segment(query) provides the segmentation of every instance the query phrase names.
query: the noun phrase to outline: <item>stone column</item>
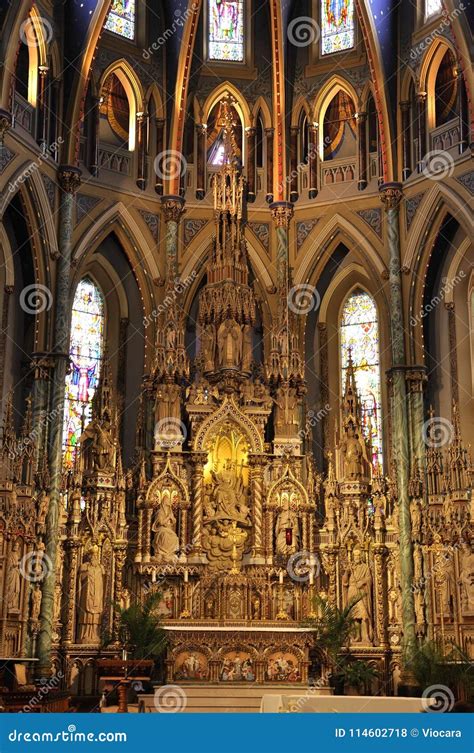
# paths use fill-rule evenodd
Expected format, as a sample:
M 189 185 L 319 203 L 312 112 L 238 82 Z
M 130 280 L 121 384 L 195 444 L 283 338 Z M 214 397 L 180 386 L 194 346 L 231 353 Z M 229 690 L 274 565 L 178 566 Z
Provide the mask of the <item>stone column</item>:
M 450 383 L 451 381 L 451 405 L 454 401 L 458 406 L 459 402 L 459 389 L 458 370 L 457 347 L 456 325 L 455 306 L 454 302 L 448 302 L 444 304 L 448 314 L 448 327 L 449 349 Z
M 257 129 L 254 127 L 247 127 L 245 131 L 247 146 L 247 201 L 250 203 L 254 203 L 256 196 L 256 137 Z
M 203 487 L 204 483 L 203 472 L 204 466 L 207 460 L 207 453 L 198 452 L 194 455 L 193 486 L 192 515 L 192 559 L 200 562 L 202 558 L 202 531 L 203 509 Z
M 403 180 L 407 180 L 411 173 L 411 155 L 410 132 L 410 114 L 411 106 L 409 101 L 400 102 L 401 116 L 402 157 L 402 176 Z
M 298 140 L 299 126 L 292 126 L 290 129 L 290 201 L 293 202 L 297 201 L 299 197 L 298 184 Z
M 410 422 L 410 448 L 411 456 L 418 459 L 420 468 L 423 472 L 425 461 L 425 445 L 423 439 L 424 409 L 423 402 L 423 390 L 424 384 L 427 380 L 426 374 L 426 370 L 424 366 L 415 366 L 407 369 L 406 376 L 409 396 Z
M 136 116 L 136 124 L 137 142 L 136 146 L 137 154 L 137 177 L 136 184 L 139 189 L 143 190 L 146 188 L 147 170 L 146 130 L 147 120 L 147 116 L 146 112 L 139 112 Z
M 368 183 L 367 176 L 367 112 L 359 112 L 357 115 L 357 131 L 358 153 L 358 190 L 362 191 L 366 188 Z
M 166 236 L 165 240 L 166 256 L 166 277 L 167 281 L 174 281 L 178 274 L 178 232 L 179 222 L 184 212 L 184 199 L 178 196 L 168 195 L 161 198 L 163 216 L 166 224 Z
M 312 199 L 316 198 L 318 194 L 319 153 L 318 150 L 318 123 L 312 123 L 309 127 L 309 151 L 308 155 L 309 167 L 309 198 Z
M 412 589 L 413 581 L 413 555 L 411 535 L 410 502 L 408 492 L 410 469 L 408 438 L 408 418 L 406 384 L 405 378 L 406 360 L 403 320 L 403 308 L 399 230 L 399 206 L 402 195 L 401 183 L 385 183 L 380 188 L 380 195 L 386 211 L 387 235 L 389 258 L 390 312 L 392 361 L 391 375 L 393 388 L 392 411 L 392 444 L 397 477 L 399 516 L 399 529 L 400 579 L 402 603 L 403 637 L 403 648 L 405 657 L 410 657 L 416 645 L 414 598 Z
M 258 563 L 264 564 L 263 556 L 264 552 L 263 543 L 263 501 L 262 497 L 263 491 L 263 465 L 264 459 L 260 456 L 249 456 L 251 487 L 253 492 L 254 506 L 253 535 L 252 562 L 257 565 L 256 559 L 258 559 Z
M 72 246 L 74 195 L 80 184 L 81 171 L 75 166 L 61 166 L 58 170 L 58 178 L 61 189 L 61 196 L 58 226 L 58 244 L 60 253 L 57 261 L 56 274 L 55 317 L 52 357 L 54 364 L 50 397 L 50 425 L 48 454 L 50 478 L 50 501 L 46 521 L 45 544 L 45 553 L 49 567 L 42 585 L 42 597 L 40 617 L 40 628 L 37 647 L 38 664 L 36 669 L 38 678 L 50 677 L 51 669 L 51 650 L 52 644 L 57 550 L 59 535 L 58 529 L 61 500 L 62 456 L 62 441 L 65 395 L 65 380 L 69 357 L 70 289 L 70 279 Z
M 196 164 L 196 199 L 200 200 L 204 199 L 206 192 L 206 173 L 207 151 L 207 126 L 204 124 L 199 124 L 195 126 L 196 132 L 197 147 Z
M 459 65 L 456 69 L 457 93 L 457 101 L 459 117 L 459 128 L 460 132 L 459 143 L 459 151 L 461 155 L 467 147 L 469 142 L 469 123 L 468 106 L 466 94 L 466 89 L 462 70 Z
M 88 159 L 90 172 L 94 177 L 98 177 L 99 173 L 99 137 L 100 115 L 100 97 L 92 97 L 92 109 L 90 115 L 90 124 L 88 136 Z
M 48 118 L 47 95 L 47 83 L 49 70 L 48 66 L 42 65 L 38 65 L 38 85 L 37 106 L 36 139 L 39 144 L 41 150 L 45 151 L 48 145 L 47 143 L 48 135 Z
M 417 169 L 418 173 L 422 173 L 424 166 L 424 159 L 426 152 L 426 102 L 427 96 L 426 92 L 421 92 L 417 94 L 417 137 L 418 141 L 417 148 Z
M 70 540 L 65 542 L 65 548 L 67 555 L 67 590 L 68 596 L 67 605 L 63 630 L 63 640 L 64 644 L 69 644 L 74 643 L 75 633 L 76 601 L 76 582 L 78 566 L 78 557 L 80 544 L 80 540 L 72 541 Z
M 46 427 L 48 420 L 47 416 L 48 386 L 50 379 L 53 362 L 46 354 L 41 353 L 37 353 L 33 355 L 32 365 L 34 376 L 32 395 L 33 412 L 32 415 L 32 434 L 34 438 L 35 464 L 36 469 L 39 469 L 40 462 L 46 452 L 46 448 L 45 444 L 47 432 Z
M 270 204 L 273 200 L 273 157 L 274 135 L 274 128 L 265 128 L 266 144 L 266 201 Z
M 122 596 L 123 581 L 122 572 L 126 557 L 126 544 L 119 544 L 114 547 L 115 557 L 114 584 L 114 604 L 120 604 Z M 115 641 L 119 641 L 120 615 L 118 610 L 114 608 L 112 615 L 112 636 Z
M 386 589 L 384 560 L 388 553 L 384 544 L 375 544 L 374 549 L 374 602 L 375 606 L 374 611 L 374 620 L 375 634 L 377 639 L 376 645 L 388 647 L 387 626 L 388 622 L 388 618 L 386 606 Z
M 1 313 L 0 338 L 0 402 L 2 401 L 3 397 L 5 370 L 5 358 L 6 340 L 8 329 L 11 295 L 13 291 L 13 286 L 7 285 L 4 289 L 3 303 Z
M 155 121 L 156 135 L 156 157 L 160 156 L 163 152 L 164 140 L 164 134 L 165 120 L 161 118 L 157 118 Z M 157 194 L 161 196 L 163 193 L 163 179 L 162 175 L 156 172 L 155 185 L 155 190 Z

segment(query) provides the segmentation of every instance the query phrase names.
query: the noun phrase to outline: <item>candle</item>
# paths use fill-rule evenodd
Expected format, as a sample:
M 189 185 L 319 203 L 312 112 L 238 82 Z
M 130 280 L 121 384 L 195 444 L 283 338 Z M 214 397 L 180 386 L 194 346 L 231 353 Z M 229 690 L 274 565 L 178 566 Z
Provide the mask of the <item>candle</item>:
M 312 567 L 309 572 L 309 584 L 312 585 L 314 584 L 314 573 Z
M 156 581 L 156 573 L 157 572 L 153 571 L 152 576 L 152 582 L 155 583 Z
M 279 575 L 279 582 L 281 586 L 283 583 L 283 570 L 280 570 Z
M 188 583 L 189 575 L 188 571 L 186 568 L 184 571 L 184 582 L 187 583 Z

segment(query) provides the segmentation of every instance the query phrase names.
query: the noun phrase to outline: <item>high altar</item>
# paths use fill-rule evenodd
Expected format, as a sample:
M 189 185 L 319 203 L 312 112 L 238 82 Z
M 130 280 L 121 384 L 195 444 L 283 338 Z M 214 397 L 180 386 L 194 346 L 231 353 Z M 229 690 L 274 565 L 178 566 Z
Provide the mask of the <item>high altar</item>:
M 124 607 L 154 591 L 161 593 L 158 615 L 171 635 L 166 662 L 166 682 L 280 682 L 303 683 L 324 673 L 322 654 L 302 625 L 317 607 L 313 597 L 321 594 L 342 608 L 353 596 L 362 596 L 355 609 L 356 628 L 350 651 L 376 668 L 385 693 L 395 690 L 400 674 L 403 625 L 415 613 L 410 628 L 418 637 L 427 635 L 429 624 L 442 638 L 471 648 L 474 613 L 473 555 L 467 542 L 472 503 L 469 494 L 471 463 L 461 437 L 456 404 L 453 408 L 453 440 L 446 451 L 428 442 L 425 476 L 415 461 L 408 487 L 413 555 L 409 601 L 402 588 L 401 509 L 395 480 L 384 476 L 363 433 L 361 410 L 350 356 L 338 417 L 335 448 L 327 454 L 327 471 L 319 476 L 309 449 L 302 347 L 304 324 L 289 305 L 290 270 L 282 263 L 279 270 L 278 308 L 263 339 L 245 240 L 245 186 L 234 147 L 232 108 L 224 103 L 220 114 L 225 144 L 223 164 L 213 177 L 215 231 L 197 311 L 197 356 L 190 362 L 175 250 L 180 207 L 176 197 L 163 197 L 168 226 L 167 280 L 158 322 L 153 371 L 144 380 L 137 428 L 136 461 L 127 472 L 122 468 L 117 402 L 106 357 L 93 405 L 92 420 L 82 433 L 73 470 L 65 474 L 55 566 L 55 599 L 51 623 L 54 669 L 62 672 L 72 693 L 83 695 L 97 692 L 96 658 L 112 655 L 120 646 L 118 603 Z M 45 551 L 49 480 L 47 466 L 32 480 L 33 448 L 23 438 L 31 435 L 29 412 L 20 438 L 15 435 L 9 403 L 0 451 L 2 460 L 0 553 L 7 563 L 0 640 L 5 655 L 33 655 L 40 631 L 41 571 L 48 566 Z M 272 205 L 283 260 L 288 204 Z M 25 557 L 36 562 L 30 590 L 26 590 L 18 568 Z M 415 370 L 407 374 L 411 400 L 418 397 L 422 378 Z

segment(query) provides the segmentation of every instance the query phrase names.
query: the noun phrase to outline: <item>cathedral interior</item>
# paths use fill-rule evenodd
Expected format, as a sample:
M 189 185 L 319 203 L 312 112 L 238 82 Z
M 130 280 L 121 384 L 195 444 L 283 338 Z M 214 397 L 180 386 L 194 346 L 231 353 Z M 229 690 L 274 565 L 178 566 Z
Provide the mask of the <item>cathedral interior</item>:
M 160 593 L 155 617 L 168 636 L 162 683 L 283 683 L 307 686 L 325 674 L 324 655 L 305 626 L 324 602 L 341 610 L 354 600 L 350 654 L 375 670 L 371 692 L 394 696 L 410 679 L 405 659 L 428 640 L 474 654 L 474 556 L 471 443 L 474 439 L 474 250 L 472 242 L 472 168 L 473 74 L 470 62 L 469 6 L 443 0 L 211 0 L 19 0 L 0 3 L 0 397 L 0 656 L 26 666 L 32 682 L 57 676 L 69 698 L 98 697 L 100 660 L 115 657 L 123 643 L 119 611 Z

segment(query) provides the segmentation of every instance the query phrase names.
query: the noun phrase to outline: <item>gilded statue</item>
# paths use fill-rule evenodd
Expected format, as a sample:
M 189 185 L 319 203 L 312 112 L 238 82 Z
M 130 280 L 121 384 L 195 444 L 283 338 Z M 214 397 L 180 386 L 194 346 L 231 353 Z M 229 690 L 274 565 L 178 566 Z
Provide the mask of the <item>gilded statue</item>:
M 30 621 L 33 623 L 38 623 L 39 619 L 42 597 L 41 587 L 39 584 L 35 584 L 31 594 L 30 615 Z
M 277 389 L 275 401 L 275 427 L 276 433 L 280 435 L 291 434 L 296 430 L 299 424 L 298 410 L 299 402 L 296 389 L 288 386 L 282 386 Z
M 215 328 L 213 324 L 209 324 L 202 327 L 201 334 L 201 350 L 204 362 L 204 372 L 210 372 L 214 371 L 215 365 Z
M 348 604 L 352 599 L 360 597 L 359 601 L 355 604 L 352 614 L 357 622 L 357 630 L 356 641 L 361 642 L 372 642 L 373 638 L 372 621 L 372 591 L 373 583 L 372 574 L 369 565 L 365 562 L 359 549 L 354 549 L 352 563 L 351 562 L 343 577 L 343 584 L 345 596 L 345 603 Z
M 92 457 L 92 466 L 93 470 L 110 471 L 114 470 L 115 466 L 116 447 L 112 430 L 112 425 L 110 419 L 106 417 L 101 421 L 96 419 L 91 422 L 80 438 L 81 443 L 88 439 L 92 440 L 90 446 Z
M 239 368 L 242 360 L 242 334 L 241 329 L 237 322 L 233 319 L 225 319 L 219 327 L 217 337 L 219 361 L 219 367 L 234 369 Z
M 104 568 L 101 564 L 98 547 L 94 546 L 91 550 L 89 561 L 82 565 L 79 575 L 79 624 L 78 637 L 79 643 L 100 643 L 100 626 L 104 602 Z
M 224 519 L 247 522 L 249 516 L 250 510 L 247 504 L 245 492 L 242 477 L 238 475 L 231 464 L 227 464 L 218 472 L 212 471 L 212 476 L 214 483 L 214 487 L 212 501 L 215 507 L 214 517 Z
M 367 461 L 365 444 L 351 422 L 346 428 L 346 436 L 342 443 L 342 451 L 344 459 L 344 478 L 347 480 L 354 480 L 363 478 L 365 474 L 364 472 L 365 468 L 364 461 Z
M 171 503 L 165 498 L 157 510 L 152 528 L 154 535 L 153 540 L 154 558 L 167 561 L 174 558 L 176 553 L 179 548 L 179 539 L 175 532 L 176 524 L 176 518 L 173 512 Z
M 253 328 L 249 325 L 245 325 L 243 329 L 242 363 L 242 371 L 246 372 L 250 372 L 251 368 L 253 353 Z
M 6 589 L 7 599 L 7 611 L 20 609 L 19 608 L 21 589 L 20 558 L 20 546 L 19 541 L 15 541 L 12 546 L 8 562 L 7 581 Z

